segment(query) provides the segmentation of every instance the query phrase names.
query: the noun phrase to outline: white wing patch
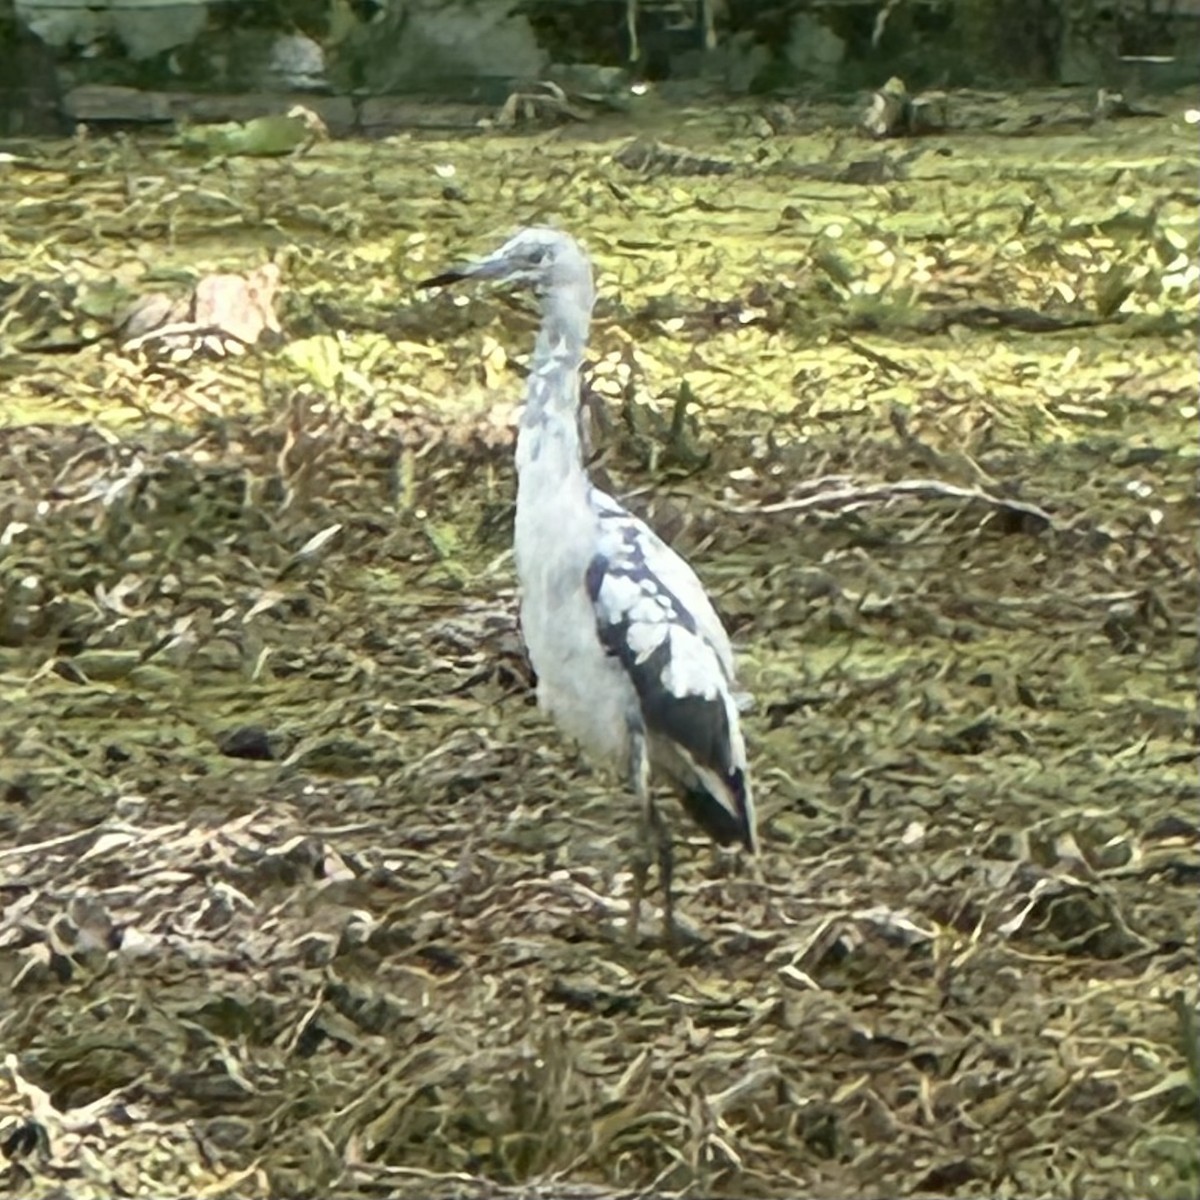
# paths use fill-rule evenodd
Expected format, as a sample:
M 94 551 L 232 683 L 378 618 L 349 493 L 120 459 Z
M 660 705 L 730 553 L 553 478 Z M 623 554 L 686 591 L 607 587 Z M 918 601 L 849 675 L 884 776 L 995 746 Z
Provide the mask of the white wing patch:
M 622 628 L 625 642 L 633 662 L 642 667 L 656 653 L 666 648 L 666 661 L 661 674 L 661 684 L 669 692 L 679 697 L 691 695 L 713 700 L 718 695 L 724 672 L 717 655 L 701 636 L 683 623 L 687 617 L 669 595 L 661 591 L 652 575 L 629 572 L 629 566 L 609 562 L 594 602 L 599 620 L 608 626 Z
M 621 627 L 628 652 L 635 663 L 643 666 L 657 651 L 666 659 L 661 682 L 672 694 L 716 697 L 724 672 L 719 657 L 699 632 L 692 614 L 659 580 L 647 564 L 636 539 L 637 530 L 624 530 L 626 536 L 605 555 L 601 555 L 603 574 L 593 598 L 599 620 L 608 627 Z
M 616 571 L 632 573 L 649 596 L 673 601 L 671 607 L 681 613 L 715 655 L 727 681 L 734 681 L 734 660 L 728 636 L 701 583 L 690 566 L 647 525 L 624 509 L 614 498 L 594 487 L 588 493 L 593 509 L 600 518 L 601 552 Z M 672 613 L 668 612 L 656 619 L 671 619 Z
M 663 683 L 667 690 L 678 696 L 694 695 L 713 700 L 719 696 L 724 675 L 724 671 L 713 649 L 697 635 L 675 626 L 670 632 L 670 659 L 663 673 Z

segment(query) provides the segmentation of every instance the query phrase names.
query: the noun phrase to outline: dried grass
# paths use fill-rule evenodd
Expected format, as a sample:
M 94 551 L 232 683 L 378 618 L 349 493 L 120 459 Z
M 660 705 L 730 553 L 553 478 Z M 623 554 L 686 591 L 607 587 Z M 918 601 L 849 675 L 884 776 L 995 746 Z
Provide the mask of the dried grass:
M 1163 246 L 1196 251 L 1190 190 L 1123 243 L 1103 227 L 1113 160 L 1142 183 L 1169 179 L 1176 132 L 1127 133 L 1058 146 L 1061 164 L 954 146 L 963 190 L 950 206 L 933 172 L 879 191 L 830 185 L 797 201 L 786 175 L 627 179 L 590 142 L 541 142 L 536 176 L 518 141 L 320 148 L 298 163 L 228 163 L 225 194 L 160 148 L 124 144 L 124 177 L 101 145 L 63 148 L 82 173 L 69 193 L 81 249 L 71 264 L 33 228 L 64 201 L 65 176 L 29 175 L 8 247 L 24 242 L 35 283 L 12 292 L 3 324 L 13 423 L 0 434 L 0 895 L 1 1180 L 14 1196 L 622 1196 L 1197 1196 L 1195 637 L 1194 362 L 1170 321 L 1194 322 L 1196 299 L 1164 284 Z M 522 304 L 411 300 L 403 284 L 458 250 L 475 217 L 440 200 L 430 165 L 453 155 L 469 190 L 499 189 L 505 221 L 555 214 L 590 239 L 605 270 L 593 376 L 602 471 L 697 561 L 735 631 L 758 706 L 748 720 L 765 827 L 761 880 L 726 869 L 699 838 L 682 844 L 678 906 L 697 934 L 680 960 L 625 941 L 630 801 L 580 762 L 535 712 L 515 627 L 509 539 L 511 406 L 532 317 Z M 254 239 L 286 241 L 283 356 L 167 364 L 88 341 L 68 359 L 37 350 L 106 274 L 129 268 L 115 233 L 207 270 L 252 268 L 230 241 L 252 210 Z M 1006 330 L 994 311 L 1079 296 L 1119 258 L 1138 282 L 1127 314 L 1059 336 Z M 964 299 L 994 306 L 985 326 L 931 334 L 918 315 Z M 849 153 L 799 137 L 779 154 Z M 710 120 L 692 135 L 742 153 Z M 343 201 L 347 165 L 370 184 Z M 833 265 L 829 224 L 847 224 Z M 1069 213 L 1044 198 L 1071 188 Z

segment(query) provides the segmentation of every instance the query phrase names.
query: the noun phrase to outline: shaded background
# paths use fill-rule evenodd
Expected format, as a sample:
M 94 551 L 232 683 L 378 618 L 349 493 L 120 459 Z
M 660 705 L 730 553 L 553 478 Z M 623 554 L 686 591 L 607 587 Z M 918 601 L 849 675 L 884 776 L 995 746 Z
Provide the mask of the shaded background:
M 127 87 L 176 93 L 174 116 L 190 112 L 185 93 L 299 93 L 350 100 L 321 110 L 330 127 L 380 130 L 386 115 L 360 109 L 367 96 L 415 94 L 499 104 L 513 83 L 553 77 L 556 68 L 593 67 L 575 78 L 586 92 L 614 86 L 602 68 L 628 68 L 638 77 L 670 83 L 685 94 L 707 85 L 732 94 L 779 92 L 819 94 L 880 86 L 892 73 L 902 75 L 911 88 L 1048 84 L 1085 84 L 1138 91 L 1171 89 L 1196 79 L 1200 60 L 1200 7 L 1195 0 L 899 0 L 893 4 L 839 0 L 639 0 L 632 23 L 625 0 L 262 0 L 255 2 L 136 3 L 132 0 L 4 0 L 0 5 L 0 51 L 9 65 L 0 84 L 0 127 L 13 133 L 60 132 L 74 119 L 139 120 L 147 108 L 104 88 Z

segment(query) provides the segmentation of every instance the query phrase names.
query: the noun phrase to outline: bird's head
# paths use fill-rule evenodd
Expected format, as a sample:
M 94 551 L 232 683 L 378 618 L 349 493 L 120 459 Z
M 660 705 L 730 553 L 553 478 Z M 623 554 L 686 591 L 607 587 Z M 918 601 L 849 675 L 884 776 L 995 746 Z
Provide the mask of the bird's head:
M 541 296 L 559 289 L 582 288 L 590 299 L 592 288 L 590 263 L 579 245 L 569 234 L 547 227 L 529 227 L 522 229 L 495 251 L 474 262 L 460 265 L 422 282 L 418 286 L 425 288 L 444 285 L 467 279 L 485 279 L 507 282 L 531 288 Z

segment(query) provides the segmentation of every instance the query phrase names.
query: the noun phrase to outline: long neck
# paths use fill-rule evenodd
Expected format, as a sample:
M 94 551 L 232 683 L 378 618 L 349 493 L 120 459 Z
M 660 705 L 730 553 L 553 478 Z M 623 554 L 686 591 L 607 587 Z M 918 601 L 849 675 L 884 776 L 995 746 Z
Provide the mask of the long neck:
M 579 392 L 580 370 L 586 346 L 592 301 L 590 283 L 553 288 L 543 299 L 543 321 L 536 341 L 527 388 L 526 405 L 518 435 L 517 466 L 522 480 L 534 472 L 546 486 L 560 485 L 572 477 L 585 482 L 579 433 Z

